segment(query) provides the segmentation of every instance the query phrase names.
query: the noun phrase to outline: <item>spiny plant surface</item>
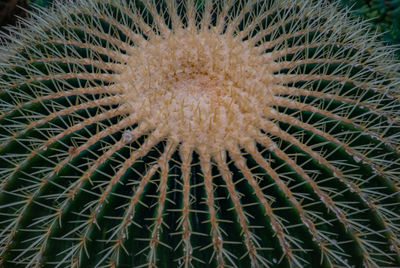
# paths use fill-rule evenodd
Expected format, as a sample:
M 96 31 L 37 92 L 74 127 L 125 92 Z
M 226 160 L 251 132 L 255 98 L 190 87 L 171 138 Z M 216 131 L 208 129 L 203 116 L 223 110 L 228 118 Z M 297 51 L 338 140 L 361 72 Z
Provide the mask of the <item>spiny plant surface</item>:
M 399 187 L 400 167 L 399 63 L 395 60 L 393 49 L 378 42 L 365 23 L 351 18 L 347 11 L 338 11 L 337 6 L 318 1 L 299 0 L 285 1 L 193 1 L 111 1 L 87 0 L 56 5 L 50 10 L 37 9 L 7 36 L 0 53 L 0 263 L 4 267 L 369 267 L 399 267 L 400 239 Z

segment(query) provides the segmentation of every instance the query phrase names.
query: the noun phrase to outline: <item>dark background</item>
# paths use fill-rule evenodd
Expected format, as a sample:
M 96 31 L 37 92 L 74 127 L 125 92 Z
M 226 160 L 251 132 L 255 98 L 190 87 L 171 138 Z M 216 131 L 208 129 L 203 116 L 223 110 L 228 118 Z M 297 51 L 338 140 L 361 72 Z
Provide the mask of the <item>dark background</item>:
M 343 7 L 351 7 L 354 16 L 358 16 L 370 20 L 373 30 L 377 30 L 381 33 L 384 33 L 382 39 L 389 44 L 394 45 L 400 44 L 400 0 L 340 0 L 340 5 Z M 16 19 L 15 15 L 20 16 L 24 16 L 25 12 L 23 9 L 30 9 L 32 5 L 47 6 L 51 5 L 54 0 L 0 0 L 0 30 L 5 31 L 1 26 L 9 24 L 16 24 Z M 336 0 L 324 0 L 330 3 Z

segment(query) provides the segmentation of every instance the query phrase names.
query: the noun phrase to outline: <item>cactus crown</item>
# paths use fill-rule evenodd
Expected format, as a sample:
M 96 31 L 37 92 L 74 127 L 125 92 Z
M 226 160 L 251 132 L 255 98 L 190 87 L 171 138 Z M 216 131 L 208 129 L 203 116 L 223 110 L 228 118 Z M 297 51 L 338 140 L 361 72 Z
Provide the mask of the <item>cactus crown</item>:
M 398 267 L 400 251 L 399 179 L 400 175 L 399 96 L 399 64 L 394 58 L 393 50 L 378 42 L 365 23 L 351 18 L 347 11 L 341 11 L 334 5 L 308 0 L 275 1 L 147 0 L 84 0 L 54 7 L 50 10 L 37 9 L 16 28 L 10 28 L 9 42 L 2 44 L 0 55 L 0 265 L 6 267 L 286 267 Z

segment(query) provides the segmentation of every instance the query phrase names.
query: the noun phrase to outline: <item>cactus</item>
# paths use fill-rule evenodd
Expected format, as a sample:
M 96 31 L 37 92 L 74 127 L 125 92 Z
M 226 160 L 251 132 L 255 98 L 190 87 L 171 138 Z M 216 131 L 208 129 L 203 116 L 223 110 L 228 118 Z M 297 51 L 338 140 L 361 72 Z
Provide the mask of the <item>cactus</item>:
M 365 22 L 352 18 L 348 12 L 324 1 L 298 0 L 263 1 L 159 0 L 82 0 L 56 4 L 50 9 L 35 8 L 18 26 L 9 28 L 0 52 L 0 267 L 399 267 L 400 263 L 400 133 L 399 65 L 392 48 L 381 43 Z

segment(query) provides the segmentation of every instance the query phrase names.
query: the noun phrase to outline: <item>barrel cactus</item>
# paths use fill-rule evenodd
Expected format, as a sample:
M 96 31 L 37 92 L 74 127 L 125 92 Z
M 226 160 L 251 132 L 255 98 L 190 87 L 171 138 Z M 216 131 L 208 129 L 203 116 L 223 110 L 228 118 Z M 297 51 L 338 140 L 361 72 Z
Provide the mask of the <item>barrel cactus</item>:
M 302 0 L 225 0 L 221 1 L 201 0 L 82 0 L 56 3 L 51 9 L 37 8 L 4 38 L 0 53 L 0 267 L 399 267 L 400 243 L 400 121 L 400 65 L 396 59 L 394 49 L 381 43 L 365 22 L 352 18 L 348 11 L 326 1 Z

